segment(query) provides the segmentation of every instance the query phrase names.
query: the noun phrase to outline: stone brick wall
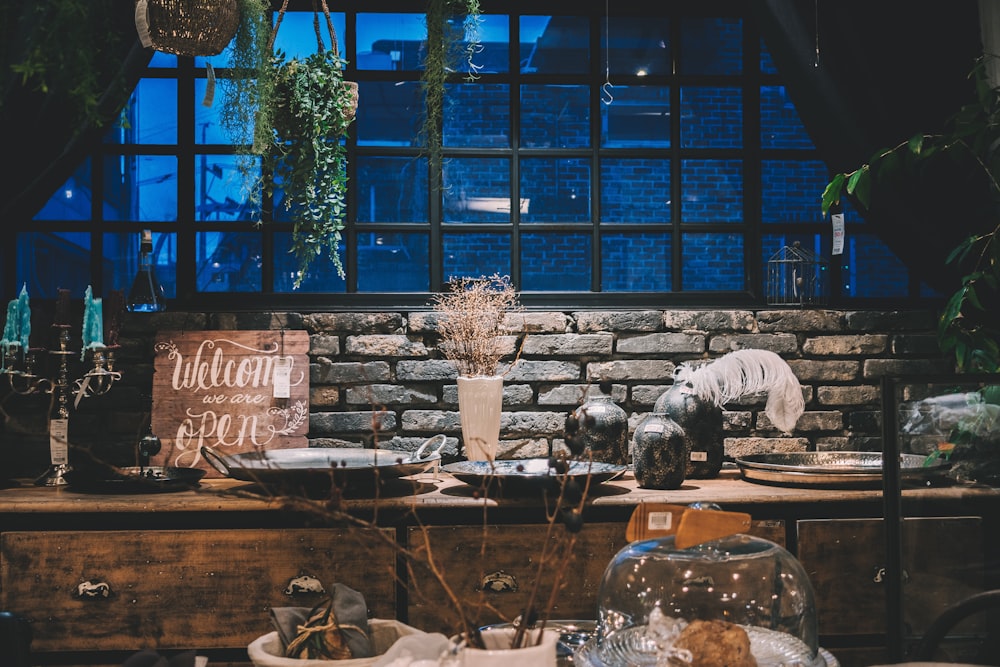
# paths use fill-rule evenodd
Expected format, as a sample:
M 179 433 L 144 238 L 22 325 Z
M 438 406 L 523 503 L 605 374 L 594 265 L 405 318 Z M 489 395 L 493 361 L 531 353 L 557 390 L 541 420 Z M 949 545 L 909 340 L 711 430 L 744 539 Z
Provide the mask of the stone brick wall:
M 509 334 L 501 341 L 511 359 L 520 347 L 520 359 L 506 370 L 501 449 L 503 457 L 539 457 L 562 447 L 565 418 L 600 381 L 611 382 L 614 400 L 628 412 L 633 427 L 652 407 L 658 396 L 672 383 L 673 370 L 679 362 L 718 357 L 734 349 L 762 347 L 786 358 L 802 387 L 807 409 L 789 436 L 772 427 L 763 412 L 763 395 L 725 406 L 726 452 L 731 455 L 780 450 L 880 450 L 879 380 L 885 373 L 947 373 L 952 366 L 939 352 L 934 333 L 934 313 L 922 311 L 752 310 L 676 310 L 525 312 L 509 318 Z M 107 396 L 85 400 L 71 417 L 71 440 L 123 465 L 134 465 L 134 447 L 149 408 L 152 373 L 152 343 L 155 331 L 175 329 L 306 329 L 310 335 L 310 443 L 314 446 L 371 446 L 377 437 L 380 445 L 410 451 L 436 432 L 450 436 L 445 455 L 462 455 L 454 366 L 438 354 L 434 312 L 286 313 L 168 313 L 128 316 L 123 327 L 119 360 L 124 379 Z M 8 416 L 0 445 L 0 453 L 39 467 L 47 456 L 44 423 L 48 398 L 7 397 L 3 406 Z

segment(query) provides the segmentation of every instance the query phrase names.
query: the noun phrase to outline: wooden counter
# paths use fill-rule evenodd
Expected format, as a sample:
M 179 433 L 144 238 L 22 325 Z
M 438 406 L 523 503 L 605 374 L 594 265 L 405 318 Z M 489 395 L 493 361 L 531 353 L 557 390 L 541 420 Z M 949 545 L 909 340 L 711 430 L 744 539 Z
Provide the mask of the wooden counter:
M 421 579 L 420 570 L 408 571 L 401 553 L 428 545 L 451 587 L 462 595 L 486 599 L 492 611 L 481 622 L 508 619 L 519 613 L 537 572 L 536 557 L 548 540 L 547 505 L 537 497 L 491 498 L 443 473 L 426 473 L 386 488 L 378 497 L 348 497 L 341 506 L 366 526 L 332 525 L 315 512 L 317 505 L 270 496 L 251 485 L 233 480 L 205 480 L 198 490 L 142 495 L 95 494 L 23 484 L 0 490 L 0 606 L 31 618 L 35 637 L 32 647 L 44 665 L 118 665 L 135 650 L 196 648 L 211 657 L 210 665 L 246 664 L 245 644 L 270 630 L 268 608 L 283 606 L 308 606 L 322 599 L 322 594 L 296 588 L 294 582 L 345 583 L 364 592 L 373 617 L 395 617 L 427 630 L 448 630 L 434 588 Z M 727 510 L 750 512 L 754 520 L 752 532 L 788 547 L 806 567 L 816 592 L 822 642 L 846 667 L 877 662 L 882 654 L 885 598 L 878 571 L 884 560 L 883 498 L 879 489 L 844 490 L 771 486 L 743 481 L 735 470 L 724 470 L 718 479 L 690 480 L 674 492 L 639 489 L 630 475 L 592 488 L 585 509 L 585 524 L 577 539 L 570 583 L 560 594 L 553 618 L 594 618 L 602 569 L 625 544 L 624 527 L 636 505 L 643 502 L 713 502 Z M 914 583 L 909 620 L 916 636 L 939 609 L 972 591 L 998 583 L 997 556 L 983 536 L 996 533 L 1000 519 L 1000 489 L 952 485 L 903 490 L 908 579 Z

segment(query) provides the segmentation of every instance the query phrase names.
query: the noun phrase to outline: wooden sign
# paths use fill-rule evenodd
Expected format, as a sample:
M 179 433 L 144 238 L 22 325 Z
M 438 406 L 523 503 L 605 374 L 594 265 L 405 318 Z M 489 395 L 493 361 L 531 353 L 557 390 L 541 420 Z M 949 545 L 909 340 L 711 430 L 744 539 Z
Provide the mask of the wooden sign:
M 205 460 L 201 448 L 206 447 L 223 456 L 258 450 L 308 447 L 309 384 L 308 333 L 304 331 L 269 331 L 205 331 L 159 332 L 155 338 L 152 416 L 152 431 L 162 442 L 160 453 L 151 458 L 151 465 L 205 469 L 207 478 L 222 476 Z

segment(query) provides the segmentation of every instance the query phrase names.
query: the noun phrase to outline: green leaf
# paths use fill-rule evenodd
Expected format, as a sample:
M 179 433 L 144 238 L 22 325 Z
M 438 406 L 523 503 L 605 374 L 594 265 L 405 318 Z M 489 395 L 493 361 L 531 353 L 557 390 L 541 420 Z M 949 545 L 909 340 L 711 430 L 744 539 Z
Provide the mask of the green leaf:
M 924 136 L 921 132 L 912 136 L 908 142 L 908 148 L 911 153 L 920 156 L 924 141 Z
M 839 203 L 846 176 L 844 173 L 837 173 L 827 185 L 823 192 L 821 200 L 823 218 L 827 215 L 833 205 Z

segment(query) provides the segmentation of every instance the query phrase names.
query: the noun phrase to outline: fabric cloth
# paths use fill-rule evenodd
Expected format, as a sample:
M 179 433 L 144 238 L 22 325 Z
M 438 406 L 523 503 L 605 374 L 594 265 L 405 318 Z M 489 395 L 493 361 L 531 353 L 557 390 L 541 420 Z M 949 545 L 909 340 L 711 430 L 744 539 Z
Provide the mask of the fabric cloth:
M 365 658 L 373 655 L 367 616 L 367 606 L 364 596 L 359 592 L 341 583 L 336 583 L 331 587 L 330 602 L 337 624 L 353 658 Z M 272 607 L 270 612 L 272 624 L 278 633 L 284 648 L 294 641 L 317 608 L 303 607 Z

